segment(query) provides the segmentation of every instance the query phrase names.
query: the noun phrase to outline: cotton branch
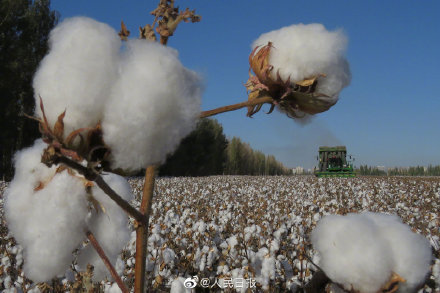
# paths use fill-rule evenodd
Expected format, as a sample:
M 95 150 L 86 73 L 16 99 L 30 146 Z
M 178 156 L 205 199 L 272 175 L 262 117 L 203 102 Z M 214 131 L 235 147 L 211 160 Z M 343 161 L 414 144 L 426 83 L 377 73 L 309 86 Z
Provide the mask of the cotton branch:
M 233 111 L 246 107 L 252 107 L 258 105 L 262 105 L 266 103 L 268 103 L 272 104 L 274 100 L 270 97 L 268 96 L 264 96 L 259 98 L 236 104 L 226 106 L 217 108 L 215 109 L 201 112 L 200 117 L 200 118 L 204 118 L 216 115 L 222 113 L 226 112 Z
M 109 271 L 111 275 L 114 279 L 123 293 L 127 293 L 130 292 L 125 285 L 122 280 L 117 273 L 115 269 L 109 260 L 104 251 L 99 243 L 96 239 L 92 232 L 88 231 L 87 230 L 86 235 L 92 245 L 102 260 Z
M 56 164 L 60 163 L 65 165 L 77 171 L 87 179 L 87 180 L 95 182 L 112 200 L 126 212 L 134 218 L 140 223 L 145 224 L 147 221 L 146 217 L 136 209 L 133 207 L 114 191 L 104 180 L 101 175 L 94 171 L 64 156 L 56 155 L 52 162 Z

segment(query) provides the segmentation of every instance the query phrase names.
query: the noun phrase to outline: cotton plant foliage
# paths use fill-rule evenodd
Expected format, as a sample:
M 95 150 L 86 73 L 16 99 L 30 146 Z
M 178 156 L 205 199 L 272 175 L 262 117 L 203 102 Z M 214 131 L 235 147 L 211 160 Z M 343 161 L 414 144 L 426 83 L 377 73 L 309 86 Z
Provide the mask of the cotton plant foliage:
M 414 292 L 424 281 L 430 269 L 430 263 L 432 259 L 432 253 L 428 240 L 422 236 L 411 231 L 410 227 L 402 223 L 400 219 L 396 216 L 368 212 L 360 214 L 349 214 L 345 216 L 335 215 L 327 215 L 319 221 L 311 236 L 313 247 L 318 251 L 320 258 L 319 264 L 326 274 L 332 281 L 342 285 L 345 289 L 368 293 L 378 292 L 391 279 L 394 273 L 404 279 L 399 285 L 398 292 Z
M 139 40 L 129 40 L 120 60 L 119 78 L 113 88 L 109 99 L 105 106 L 104 117 L 102 124 L 104 135 L 104 140 L 110 147 L 112 151 L 112 162 L 114 167 L 123 169 L 136 170 L 151 164 L 161 163 L 165 160 L 168 153 L 174 151 L 181 139 L 194 129 L 197 118 L 200 113 L 200 79 L 195 73 L 183 67 L 178 59 L 177 51 L 154 42 Z

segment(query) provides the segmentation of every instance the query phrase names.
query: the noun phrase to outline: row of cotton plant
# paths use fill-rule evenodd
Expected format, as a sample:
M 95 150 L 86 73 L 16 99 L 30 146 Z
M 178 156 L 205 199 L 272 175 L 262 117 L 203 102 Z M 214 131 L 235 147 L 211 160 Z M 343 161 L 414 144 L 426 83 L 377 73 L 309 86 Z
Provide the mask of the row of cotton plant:
M 436 178 L 368 178 L 344 179 L 318 179 L 311 177 L 249 177 L 219 176 L 203 178 L 164 178 L 157 181 L 155 195 L 157 200 L 153 207 L 148 243 L 147 268 L 148 285 L 156 291 L 185 290 L 184 282 L 197 276 L 199 289 L 201 279 L 208 279 L 210 287 L 217 283 L 211 290 L 219 292 L 228 280 L 235 280 L 235 287 L 227 290 L 243 292 L 251 285 L 237 282 L 246 279 L 255 281 L 255 289 L 273 291 L 279 289 L 296 291 L 310 283 L 319 270 L 318 265 L 338 287 L 371 292 L 386 285 L 397 273 L 400 292 L 415 292 L 420 285 L 420 292 L 435 292 L 440 289 L 440 220 L 439 216 L 440 180 Z M 2 275 L 2 283 L 10 288 L 34 288 L 22 272 L 23 250 L 9 236 L 2 247 L 2 257 L 10 273 Z M 133 231 L 128 244 L 124 249 L 118 268 L 127 284 L 133 283 L 134 273 L 135 235 Z M 75 285 L 75 278 L 70 275 L 80 269 L 77 263 L 68 273 L 61 277 L 65 291 Z M 143 182 L 139 179 L 130 179 L 131 187 L 136 196 L 132 203 L 138 206 Z M 103 282 L 98 286 L 111 292 L 112 283 Z M 430 263 L 431 248 L 434 257 Z
M 399 292 L 413 292 L 426 284 L 424 290 L 431 292 L 438 286 L 439 238 L 438 218 L 440 183 L 437 179 L 344 179 L 319 179 L 307 177 L 210 177 L 206 178 L 180 178 L 160 179 L 156 190 L 158 201 L 154 206 L 153 221 L 153 233 L 149 239 L 149 245 L 156 254 L 150 255 L 151 284 L 157 288 L 167 288 L 173 280 L 179 281 L 195 276 L 199 279 L 209 279 L 211 285 L 218 279 L 254 279 L 257 288 L 271 292 L 276 289 L 296 290 L 306 285 L 318 270 L 317 264 L 338 287 L 374 293 L 389 283 L 394 273 L 399 275 Z M 162 251 L 173 257 L 166 260 L 160 255 Z M 233 290 L 246 292 L 246 285 Z M 402 190 L 405 190 L 405 200 L 401 200 Z M 403 203 L 402 208 L 396 207 L 399 202 Z M 436 260 L 432 261 L 431 248 Z M 369 211 L 365 214 L 349 214 Z M 411 232 L 410 226 L 419 233 Z M 133 181 L 133 187 L 140 183 Z M 374 276 L 381 276 L 377 281 Z M 215 286 L 219 291 L 222 286 Z

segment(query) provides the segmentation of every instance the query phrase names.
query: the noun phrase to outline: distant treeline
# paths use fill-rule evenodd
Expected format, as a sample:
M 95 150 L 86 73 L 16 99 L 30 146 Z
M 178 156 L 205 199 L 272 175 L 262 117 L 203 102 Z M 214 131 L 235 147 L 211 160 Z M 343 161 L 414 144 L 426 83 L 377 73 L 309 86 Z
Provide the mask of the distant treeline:
M 440 165 L 434 166 L 430 165 L 427 167 L 422 166 L 408 167 L 402 167 L 388 168 L 386 171 L 378 168 L 379 167 L 373 167 L 365 165 L 362 165 L 356 170 L 359 175 L 384 176 L 440 176 Z
M 237 137 L 227 140 L 223 132 L 222 127 L 215 119 L 200 119 L 195 130 L 182 141 L 175 153 L 168 157 L 165 163 L 159 168 L 159 176 L 203 176 L 227 174 L 230 175 L 284 175 L 291 174 L 291 170 L 276 160 L 274 156 L 270 155 L 266 155 L 259 151 L 253 150 L 249 144 L 243 142 Z

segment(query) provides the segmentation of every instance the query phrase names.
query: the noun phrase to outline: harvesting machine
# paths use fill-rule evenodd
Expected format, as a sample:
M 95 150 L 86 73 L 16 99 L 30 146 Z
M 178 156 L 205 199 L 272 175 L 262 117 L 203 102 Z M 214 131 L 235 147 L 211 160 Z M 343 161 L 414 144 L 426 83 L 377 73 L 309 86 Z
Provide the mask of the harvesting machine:
M 336 146 L 332 147 L 324 146 L 320 146 L 319 149 L 319 154 L 318 158 L 319 162 L 318 169 L 315 169 L 315 175 L 318 177 L 356 177 L 355 173 L 353 169 L 353 165 L 351 161 L 347 160 L 347 152 L 345 146 Z M 352 159 L 351 154 L 348 158 Z

